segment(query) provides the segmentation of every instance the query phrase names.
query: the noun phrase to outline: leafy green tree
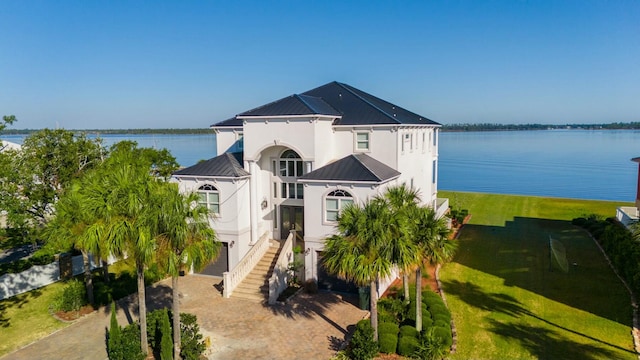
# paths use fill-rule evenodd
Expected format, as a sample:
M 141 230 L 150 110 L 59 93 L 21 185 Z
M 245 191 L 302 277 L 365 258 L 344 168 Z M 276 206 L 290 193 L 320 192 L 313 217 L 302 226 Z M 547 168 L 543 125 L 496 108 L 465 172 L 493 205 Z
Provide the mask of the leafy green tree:
M 199 270 L 208 264 L 218 256 L 221 243 L 217 241 L 215 232 L 211 228 L 209 224 L 209 210 L 206 206 L 198 205 L 198 195 L 194 193 L 184 195 L 180 193 L 176 184 L 168 183 L 162 187 L 164 201 L 161 205 L 159 248 L 159 262 L 172 277 L 172 314 L 179 314 L 179 288 L 178 283 L 180 272 L 192 268 Z M 174 357 L 179 360 L 181 339 L 180 334 L 180 316 L 173 316 L 173 325 Z
M 408 274 L 418 264 L 423 260 L 419 256 L 419 252 L 413 239 L 414 234 L 415 224 L 411 218 L 411 214 L 418 206 L 420 199 L 418 191 L 403 184 L 398 186 L 389 187 L 378 200 L 386 202 L 391 212 L 391 221 L 389 224 L 392 235 L 390 238 L 390 259 L 402 272 L 404 294 L 405 302 L 409 302 L 409 283 Z
M 36 229 L 47 222 L 50 218 L 54 208 L 53 206 L 65 187 L 69 185 L 73 179 L 77 178 L 87 170 L 96 166 L 104 159 L 105 152 L 100 139 L 89 139 L 83 134 L 77 135 L 70 131 L 61 129 L 53 130 L 45 129 L 34 133 L 25 139 L 21 150 L 12 154 L 10 161 L 4 160 L 6 166 L 5 171 L 0 174 L 3 196 L 0 200 L 0 207 L 8 211 L 8 220 L 12 227 Z
M 13 124 L 17 120 L 15 116 L 16 115 L 6 115 L 1 119 L 4 121 L 0 122 L 0 132 L 1 132 L 9 125 Z
M 357 286 L 370 286 L 370 313 L 371 325 L 374 330 L 374 339 L 378 341 L 377 286 L 378 278 L 390 276 L 393 263 L 389 259 L 388 245 L 392 234 L 389 229 L 390 213 L 385 203 L 380 201 L 368 201 L 363 207 L 353 204 L 346 206 L 338 217 L 337 234 L 330 237 L 326 240 L 323 256 L 323 265 L 329 273 L 334 274 L 344 279 L 353 281 Z
M 162 187 L 165 183 L 153 175 L 153 168 L 160 157 L 152 157 L 153 149 L 149 150 L 138 149 L 134 142 L 123 142 L 112 146 L 109 157 L 100 166 L 87 174 L 78 190 L 84 210 L 93 214 L 92 224 L 88 228 L 88 232 L 95 231 L 95 236 L 89 233 L 96 242 L 84 244 L 89 248 L 94 245 L 104 243 L 104 252 L 120 258 L 127 256 L 133 258 L 136 264 L 140 326 L 140 346 L 143 353 L 147 354 L 147 332 L 144 271 L 155 259 L 160 233 L 159 221 L 161 217 L 161 208 L 164 201 Z
M 421 258 L 427 259 L 428 262 L 433 265 L 440 265 L 452 259 L 457 248 L 457 241 L 449 239 L 450 230 L 444 217 L 438 218 L 435 210 L 430 207 L 420 207 L 415 209 L 412 218 L 416 219 L 415 241 L 420 253 Z M 422 302 L 421 298 L 422 290 L 422 266 L 418 266 L 416 270 L 416 330 L 422 331 Z

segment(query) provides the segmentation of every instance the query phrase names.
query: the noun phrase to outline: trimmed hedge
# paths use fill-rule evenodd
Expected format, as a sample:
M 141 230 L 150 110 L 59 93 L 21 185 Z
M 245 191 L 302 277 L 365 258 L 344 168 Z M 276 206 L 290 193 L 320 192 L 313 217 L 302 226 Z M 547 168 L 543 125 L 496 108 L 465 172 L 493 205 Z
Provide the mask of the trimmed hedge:
M 613 265 L 623 278 L 636 294 L 640 293 L 640 242 L 634 239 L 633 234 L 614 218 L 609 218 L 605 220 L 600 220 L 595 217 L 589 218 L 577 218 L 572 221 L 573 224 L 584 228 L 589 231 L 602 247 L 607 254 Z
M 420 345 L 418 338 L 411 336 L 403 336 L 399 338 L 397 349 L 398 354 L 404 356 L 410 356 L 414 354 L 416 350 Z
M 355 360 L 369 360 L 376 356 L 379 348 L 377 343 L 373 340 L 374 332 L 369 319 L 363 319 L 357 323 L 355 332 L 350 342 L 347 352 L 348 358 Z
M 409 325 L 405 325 L 401 327 L 400 328 L 400 337 L 407 336 L 416 337 L 416 339 L 419 335 L 419 333 L 415 327 Z
M 451 330 L 450 328 L 437 327 L 433 327 L 433 334 L 441 340 L 445 346 L 449 347 L 453 344 Z
M 379 335 L 382 334 L 390 334 L 397 335 L 399 332 L 399 328 L 398 324 L 387 322 L 380 322 L 378 325 L 378 331 Z
M 387 353 L 387 354 L 396 353 L 396 351 L 398 340 L 398 336 L 390 333 L 379 333 L 379 344 L 380 352 Z

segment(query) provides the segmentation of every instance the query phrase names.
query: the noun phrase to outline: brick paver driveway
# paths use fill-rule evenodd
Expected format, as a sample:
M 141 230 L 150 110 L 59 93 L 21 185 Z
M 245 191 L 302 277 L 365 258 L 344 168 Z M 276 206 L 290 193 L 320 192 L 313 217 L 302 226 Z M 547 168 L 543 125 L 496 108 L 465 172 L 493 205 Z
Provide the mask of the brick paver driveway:
M 287 305 L 270 306 L 242 299 L 223 299 L 214 285 L 220 281 L 209 277 L 192 275 L 180 278 L 181 298 L 181 311 L 195 314 L 205 337 L 209 337 L 212 345 L 205 354 L 211 359 L 329 359 L 344 340 L 347 333 L 353 330 L 352 325 L 365 316 L 368 312 L 357 309 L 355 296 L 347 298 L 326 292 L 313 295 L 300 294 Z M 108 309 L 101 309 L 66 328 L 11 354 L 6 355 L 3 359 L 106 359 L 105 337 L 110 315 Z M 147 289 L 147 303 L 150 308 L 170 306 L 170 280 L 166 280 Z M 118 312 L 120 324 L 124 326 L 131 318 L 136 319 L 135 298 L 121 303 Z

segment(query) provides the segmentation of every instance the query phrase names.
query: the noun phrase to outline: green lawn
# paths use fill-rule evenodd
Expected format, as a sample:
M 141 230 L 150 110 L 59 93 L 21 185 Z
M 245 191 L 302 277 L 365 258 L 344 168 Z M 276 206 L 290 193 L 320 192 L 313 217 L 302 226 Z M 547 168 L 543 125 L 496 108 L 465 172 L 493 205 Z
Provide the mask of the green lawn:
M 0 343 L 0 357 L 10 352 L 28 344 L 68 325 L 68 323 L 61 322 L 52 317 L 49 311 L 49 306 L 52 302 L 55 295 L 62 287 L 62 283 L 55 283 L 44 287 L 0 301 L 0 332 L 2 340 Z
M 451 359 L 635 359 L 631 335 L 631 309 L 629 295 L 610 269 L 595 244 L 586 233 L 568 222 L 575 217 L 593 213 L 605 216 L 614 216 L 616 206 L 627 205 L 622 203 L 550 198 L 513 196 L 440 191 L 438 197 L 448 197 L 453 207 L 469 209 L 473 219 L 464 228 L 459 237 L 460 247 L 454 262 L 445 266 L 441 272 L 441 279 L 458 333 L 458 349 Z M 549 236 L 561 241 L 565 247 L 570 265 L 569 273 L 550 269 Z

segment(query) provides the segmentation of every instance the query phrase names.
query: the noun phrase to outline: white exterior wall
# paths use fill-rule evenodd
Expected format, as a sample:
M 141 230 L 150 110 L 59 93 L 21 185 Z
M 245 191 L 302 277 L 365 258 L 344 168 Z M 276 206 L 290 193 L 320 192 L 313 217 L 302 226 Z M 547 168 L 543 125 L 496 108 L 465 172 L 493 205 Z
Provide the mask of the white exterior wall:
M 421 198 L 424 204 L 429 204 L 433 205 L 437 195 L 437 184 L 432 183 L 433 165 L 433 161 L 437 159 L 437 146 L 433 146 L 434 128 L 415 127 L 411 128 L 400 128 L 397 134 L 397 151 L 398 165 L 397 170 L 402 173 L 399 179 L 399 183 L 404 183 L 409 186 L 413 182 L 413 186 L 419 189 Z
M 241 128 L 220 128 L 215 130 L 216 140 L 216 152 L 215 156 L 217 156 L 227 152 L 241 152 L 242 150 L 238 143 L 239 134 L 243 132 Z
M 325 222 L 325 196 L 334 190 L 341 189 L 350 193 L 356 203 L 362 204 L 374 196 L 380 193 L 384 187 L 374 187 L 364 184 L 360 185 L 340 184 L 311 183 L 305 186 L 304 213 L 305 228 L 304 230 L 305 250 L 309 249 L 305 256 L 305 280 L 312 279 L 317 279 L 317 251 L 322 251 L 324 247 L 324 240 L 335 232 L 336 222 Z
M 390 167 L 397 169 L 397 152 L 394 150 L 398 141 L 397 134 L 392 127 L 337 127 L 334 136 L 334 141 L 335 145 L 333 153 L 333 160 L 337 160 L 345 157 L 351 154 L 360 153 L 364 153 Z M 360 151 L 356 150 L 356 134 L 360 132 L 367 132 L 370 134 L 369 141 L 370 151 Z
M 310 118 L 299 118 L 286 120 L 282 119 L 248 120 L 244 126 L 244 160 L 246 161 L 259 159 L 263 150 L 273 146 L 285 146 L 297 152 L 301 157 L 305 161 L 313 160 L 315 145 L 315 138 L 314 134 L 315 122 Z
M 215 230 L 219 240 L 229 244 L 229 269 L 233 268 L 250 248 L 250 242 L 249 179 L 242 179 L 236 180 L 206 179 L 182 178 L 179 180 L 172 180 L 178 183 L 180 191 L 184 193 L 197 192 L 198 188 L 206 184 L 211 184 L 219 191 L 220 197 L 220 215 L 210 220 L 211 227 Z

